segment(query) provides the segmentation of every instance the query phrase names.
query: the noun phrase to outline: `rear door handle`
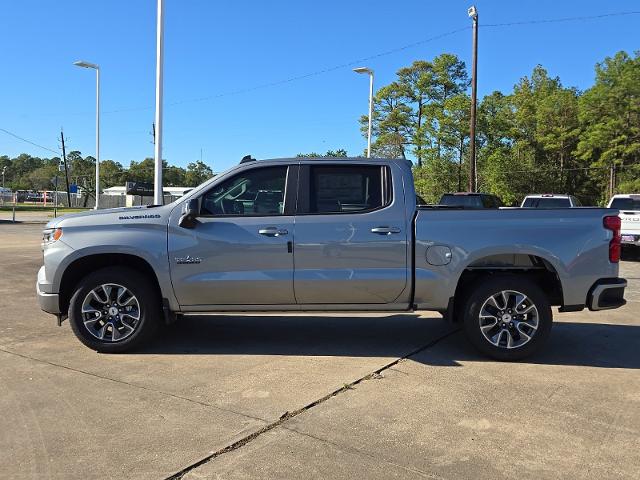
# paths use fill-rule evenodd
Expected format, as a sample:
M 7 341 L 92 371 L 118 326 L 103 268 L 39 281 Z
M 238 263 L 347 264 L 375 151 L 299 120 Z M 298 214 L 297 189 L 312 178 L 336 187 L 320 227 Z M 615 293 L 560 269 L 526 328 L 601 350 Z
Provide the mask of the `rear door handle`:
M 283 236 L 288 234 L 288 230 L 275 227 L 267 227 L 259 229 L 258 233 L 262 235 L 273 237 Z
M 379 227 L 375 227 L 371 229 L 371 232 L 374 233 L 381 235 L 388 235 L 392 234 L 399 233 L 401 232 L 400 228 L 395 227 L 381 226 Z

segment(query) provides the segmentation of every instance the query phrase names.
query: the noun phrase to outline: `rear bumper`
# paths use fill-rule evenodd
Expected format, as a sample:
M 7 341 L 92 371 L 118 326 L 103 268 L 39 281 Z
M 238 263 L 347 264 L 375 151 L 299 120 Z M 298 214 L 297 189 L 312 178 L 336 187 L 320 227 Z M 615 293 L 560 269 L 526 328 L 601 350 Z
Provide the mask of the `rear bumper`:
M 590 310 L 595 311 L 618 308 L 626 304 L 624 297 L 624 291 L 627 285 L 627 280 L 620 278 L 605 278 L 597 280 L 590 290 L 587 299 L 587 305 Z
M 621 234 L 621 243 L 627 245 L 631 245 L 640 246 L 640 235 L 636 233 L 627 233 L 623 231 Z

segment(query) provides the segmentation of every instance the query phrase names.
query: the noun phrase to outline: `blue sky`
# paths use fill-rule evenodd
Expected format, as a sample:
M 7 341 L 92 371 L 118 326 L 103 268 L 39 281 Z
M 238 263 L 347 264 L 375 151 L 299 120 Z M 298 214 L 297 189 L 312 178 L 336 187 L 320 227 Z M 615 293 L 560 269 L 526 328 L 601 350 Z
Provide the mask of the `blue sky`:
M 367 110 L 368 86 L 366 77 L 351 72 L 353 65 L 333 68 L 471 25 L 466 13 L 471 1 L 433 1 L 327 0 L 245 1 L 165 0 L 165 115 L 163 157 L 171 163 L 183 166 L 201 157 L 217 172 L 237 163 L 246 153 L 258 158 L 290 156 L 303 152 L 345 148 L 352 155 L 362 154 L 367 142 L 359 132 L 358 117 Z M 94 155 L 94 72 L 72 66 L 74 60 L 84 59 L 101 65 L 102 103 L 101 158 L 128 163 L 154 154 L 149 132 L 154 118 L 155 72 L 155 0 L 59 0 L 0 0 L 3 21 L 0 86 L 0 127 L 56 150 L 60 127 L 64 127 L 69 149 Z M 584 89 L 592 83 L 594 63 L 620 50 L 640 50 L 640 15 L 618 16 L 590 20 L 483 28 L 487 24 L 581 16 L 640 10 L 638 1 L 477 1 L 480 21 L 478 84 L 480 96 L 495 90 L 509 91 L 518 80 L 540 63 L 566 84 Z M 377 87 L 392 81 L 396 70 L 418 59 L 430 59 L 443 52 L 455 53 L 470 65 L 471 30 L 465 31 L 361 62 L 375 70 Z M 41 156 L 53 155 L 0 132 L 0 154 L 16 155 L 23 152 Z M 331 71 L 264 88 L 256 87 L 327 69 Z

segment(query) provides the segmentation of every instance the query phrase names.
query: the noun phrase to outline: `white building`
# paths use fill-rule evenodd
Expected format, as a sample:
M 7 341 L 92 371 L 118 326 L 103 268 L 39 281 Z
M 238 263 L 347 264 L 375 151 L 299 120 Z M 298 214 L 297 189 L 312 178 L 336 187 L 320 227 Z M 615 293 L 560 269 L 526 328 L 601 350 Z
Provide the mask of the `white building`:
M 164 187 L 163 190 L 164 195 L 171 195 L 175 197 L 180 197 L 188 192 L 194 188 L 192 187 Z M 126 186 L 114 186 L 102 190 L 102 194 L 110 196 L 126 196 Z

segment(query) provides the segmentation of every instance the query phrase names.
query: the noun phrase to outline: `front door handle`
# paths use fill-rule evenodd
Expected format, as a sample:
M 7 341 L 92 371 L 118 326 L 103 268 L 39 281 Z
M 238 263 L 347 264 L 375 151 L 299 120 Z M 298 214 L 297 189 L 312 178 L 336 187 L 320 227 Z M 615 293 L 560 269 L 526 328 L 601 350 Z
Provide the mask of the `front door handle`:
M 258 233 L 265 236 L 274 237 L 283 236 L 288 234 L 288 230 L 275 227 L 267 227 L 259 229 Z
M 382 235 L 388 235 L 392 234 L 399 233 L 401 232 L 400 228 L 395 227 L 381 226 L 379 227 L 375 227 L 371 229 L 371 232 L 374 233 Z

